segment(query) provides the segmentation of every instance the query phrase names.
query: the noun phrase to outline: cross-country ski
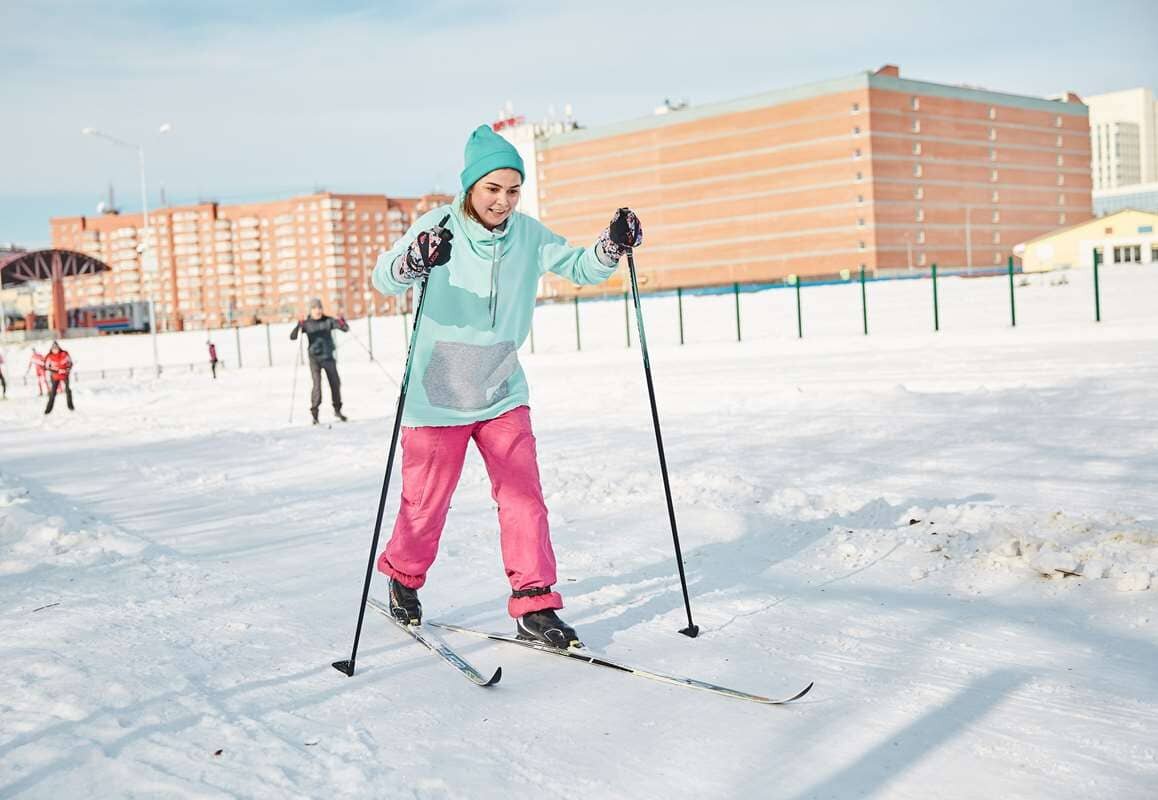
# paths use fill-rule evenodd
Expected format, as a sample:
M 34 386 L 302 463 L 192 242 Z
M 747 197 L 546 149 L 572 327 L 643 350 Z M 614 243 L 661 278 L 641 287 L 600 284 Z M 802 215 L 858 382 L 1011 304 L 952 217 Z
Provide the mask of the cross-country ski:
M 812 682 L 791 696 L 775 699 L 721 686 L 697 679 L 667 674 L 624 664 L 590 652 L 584 647 L 559 648 L 539 642 L 502 634 L 481 631 L 448 623 L 430 622 L 432 626 L 490 640 L 512 644 L 590 664 L 673 685 L 697 689 L 718 695 L 770 705 L 781 705 L 800 699 L 813 688 Z

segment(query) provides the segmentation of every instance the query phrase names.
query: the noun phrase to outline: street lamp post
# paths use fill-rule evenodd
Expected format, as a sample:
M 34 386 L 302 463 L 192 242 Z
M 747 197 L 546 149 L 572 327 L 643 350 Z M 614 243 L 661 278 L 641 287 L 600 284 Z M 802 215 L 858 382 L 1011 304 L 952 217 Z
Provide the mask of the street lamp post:
M 82 128 L 82 134 L 102 138 L 117 146 L 137 150 L 144 229 L 144 241 L 138 245 L 141 270 L 149 272 L 149 288 L 148 293 L 150 328 L 155 373 L 159 376 L 161 371 L 158 352 L 156 310 L 154 296 L 156 289 L 156 275 L 160 268 L 160 263 L 156 248 L 153 249 L 154 265 L 150 270 L 146 265 L 146 256 L 153 242 L 151 223 L 148 207 L 146 174 L 144 149 L 142 145 L 130 143 L 91 127 Z M 159 133 L 168 133 L 172 127 L 166 123 L 160 126 Z

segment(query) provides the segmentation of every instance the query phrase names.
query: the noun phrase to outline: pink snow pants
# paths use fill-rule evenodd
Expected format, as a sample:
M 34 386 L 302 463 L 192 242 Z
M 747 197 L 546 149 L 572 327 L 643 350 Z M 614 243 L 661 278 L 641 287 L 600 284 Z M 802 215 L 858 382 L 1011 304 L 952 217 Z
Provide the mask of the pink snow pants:
M 492 497 L 498 505 L 502 559 L 513 592 L 552 586 L 556 579 L 556 563 L 549 535 L 548 514 L 542 492 L 529 407 L 522 405 L 493 419 L 460 426 L 403 427 L 402 435 L 402 497 L 392 536 L 377 562 L 379 571 L 416 590 L 424 585 L 428 570 L 434 561 L 453 493 L 460 478 L 469 442 L 473 438 L 482 456 L 492 484 Z M 554 592 L 509 598 L 508 611 L 513 618 L 537 610 L 563 608 L 562 597 Z

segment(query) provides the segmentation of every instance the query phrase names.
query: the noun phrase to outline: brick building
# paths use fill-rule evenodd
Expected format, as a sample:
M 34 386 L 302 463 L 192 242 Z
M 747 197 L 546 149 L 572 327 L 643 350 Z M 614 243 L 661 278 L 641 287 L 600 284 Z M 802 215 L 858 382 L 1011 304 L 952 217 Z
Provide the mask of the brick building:
M 107 214 L 97 217 L 65 217 L 51 219 L 53 246 L 90 254 L 111 266 L 111 272 L 72 280 L 66 288 L 68 308 L 151 299 L 156 302 L 158 326 L 165 331 L 292 319 L 304 314 L 309 298 L 321 297 L 330 313 L 352 315 L 392 312 L 396 300 L 373 293 L 367 300 L 369 274 L 380 251 L 389 247 L 421 213 L 448 199 L 444 194 L 416 198 L 390 198 L 379 195 L 321 193 L 277 201 L 229 206 L 212 203 L 164 208 L 150 213 L 151 238 L 148 243 L 142 214 Z
M 618 205 L 629 205 L 640 211 L 648 238 L 637 262 L 645 289 L 779 280 L 789 275 L 828 276 L 864 268 L 873 274 L 925 268 L 934 263 L 945 267 L 988 268 L 1004 263 L 1013 244 L 1092 216 L 1088 108 L 1074 95 L 1054 100 L 904 79 L 893 65 L 877 71 L 702 107 L 688 107 L 607 127 L 525 135 L 526 131 L 504 130 L 535 167 L 536 211 L 544 222 L 576 243 L 592 241 Z M 577 290 L 550 275 L 543 284 L 546 296 L 569 296 Z M 583 292 L 623 291 L 623 272 L 608 285 Z

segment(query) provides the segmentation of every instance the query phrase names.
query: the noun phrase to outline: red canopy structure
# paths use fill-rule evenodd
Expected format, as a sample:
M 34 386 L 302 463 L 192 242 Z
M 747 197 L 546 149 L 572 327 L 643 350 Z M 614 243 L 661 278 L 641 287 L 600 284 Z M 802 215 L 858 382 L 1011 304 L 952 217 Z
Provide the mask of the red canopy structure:
M 0 254 L 0 288 L 7 288 L 33 281 L 51 281 L 53 297 L 51 327 L 62 336 L 67 326 L 67 320 L 63 287 L 64 277 L 96 274 L 111 269 L 104 262 L 82 253 L 68 250 L 49 249 L 28 252 Z

